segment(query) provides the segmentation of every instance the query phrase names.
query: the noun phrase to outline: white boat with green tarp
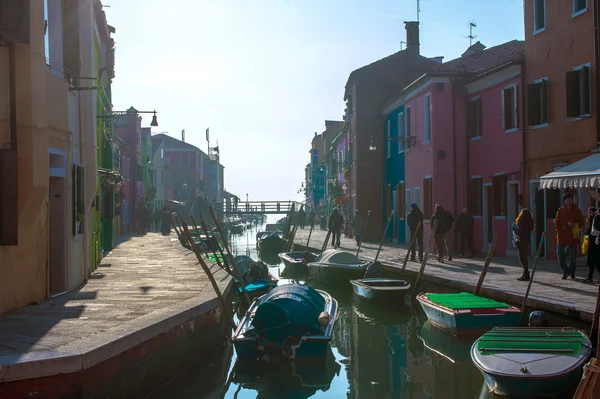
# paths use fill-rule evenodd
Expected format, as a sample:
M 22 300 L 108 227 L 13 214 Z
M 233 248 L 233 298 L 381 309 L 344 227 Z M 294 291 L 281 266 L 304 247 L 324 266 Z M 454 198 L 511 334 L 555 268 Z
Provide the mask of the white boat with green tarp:
M 570 327 L 558 328 L 504 328 L 496 327 L 476 340 L 471 349 L 471 357 L 474 364 L 482 373 L 489 390 L 496 394 L 527 398 L 563 395 L 576 386 L 581 378 L 584 366 L 592 354 L 591 343 L 584 332 Z
M 481 335 L 496 326 L 519 326 L 521 313 L 519 309 L 510 305 L 466 292 L 461 293 L 424 293 L 417 295 L 417 299 L 420 303 L 430 323 L 434 326 L 457 336 L 468 335 Z

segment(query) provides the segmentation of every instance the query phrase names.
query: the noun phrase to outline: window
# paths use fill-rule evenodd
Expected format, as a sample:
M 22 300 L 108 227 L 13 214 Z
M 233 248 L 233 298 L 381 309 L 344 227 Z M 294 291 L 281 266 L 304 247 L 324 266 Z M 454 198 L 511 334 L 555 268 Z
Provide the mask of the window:
M 425 178 L 423 181 L 424 198 L 423 209 L 422 209 L 425 219 L 431 219 L 433 212 L 433 207 L 432 178 Z
M 72 166 L 72 205 L 73 213 L 72 217 L 73 235 L 83 234 L 84 230 L 84 214 L 85 210 L 84 197 L 84 167 L 75 165 Z
M 573 0 L 573 16 L 574 16 L 578 15 L 587 11 L 587 0 Z
M 180 156 L 180 166 L 183 167 L 189 167 L 190 161 L 189 157 L 190 159 L 189 153 L 182 153 Z
M 431 139 L 431 107 L 430 94 L 427 94 L 424 99 L 424 142 L 429 142 Z
M 386 133 L 387 139 L 385 145 L 386 143 L 387 158 L 390 158 L 391 156 L 391 143 L 392 145 L 390 138 L 392 137 L 391 132 L 391 121 L 389 120 L 388 119 L 386 129 Z
M 469 212 L 474 216 L 482 216 L 483 212 L 482 199 L 482 188 L 483 182 L 482 178 L 472 178 L 469 180 L 468 191 L 468 198 L 467 200 Z
M 545 0 L 534 0 L 534 34 L 540 32 L 544 30 L 546 25 L 546 7 Z
M 580 117 L 590 115 L 590 104 L 591 100 L 590 95 L 591 91 L 590 84 L 590 66 L 582 66 L 566 73 L 567 117 Z
M 494 216 L 506 216 L 507 196 L 506 189 L 507 191 L 507 179 L 506 175 L 501 175 L 499 176 L 494 176 L 492 186 L 493 190 Z
M 517 85 L 512 85 L 514 86 L 505 88 L 502 92 L 502 99 L 503 129 L 506 131 L 517 129 L 518 125 L 518 106 Z
M 467 105 L 467 129 L 468 137 L 471 138 L 482 137 L 482 105 L 481 98 L 477 97 L 469 101 Z
M 402 138 L 406 138 L 406 133 L 404 117 L 404 113 L 402 112 L 398 114 L 398 136 Z M 404 143 L 399 140 L 398 143 L 398 153 L 402 152 L 406 147 Z
M 406 214 L 406 198 L 404 194 L 405 192 L 405 184 L 403 183 L 399 183 L 396 188 L 397 198 L 396 202 L 398 206 L 396 210 L 396 217 L 400 219 L 404 219 Z
M 534 82 L 534 83 L 528 85 L 528 124 L 531 126 L 537 126 L 547 124 L 549 120 L 548 113 L 548 82 L 547 78 L 543 78 Z
M 61 18 L 62 26 L 62 57 L 64 73 L 66 77 L 78 78 L 80 74 L 81 57 L 80 54 L 80 0 L 52 0 L 49 5 L 49 13 L 57 6 L 52 4 L 62 4 L 62 14 Z M 55 21 L 50 14 L 49 16 L 51 21 Z M 53 36 L 51 31 L 50 41 Z M 74 86 L 79 84 L 75 81 Z M 52 67 L 52 58 L 51 65 Z
M 417 206 L 421 207 L 420 194 L 420 187 L 415 187 L 414 190 L 414 203 L 418 205 Z

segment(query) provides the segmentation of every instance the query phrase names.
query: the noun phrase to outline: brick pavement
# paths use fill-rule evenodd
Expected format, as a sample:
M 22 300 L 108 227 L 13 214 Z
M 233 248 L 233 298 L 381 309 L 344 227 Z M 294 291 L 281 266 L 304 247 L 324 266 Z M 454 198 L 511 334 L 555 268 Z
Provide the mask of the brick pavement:
M 585 321 L 591 321 L 598 291 L 598 284 L 590 284 L 583 281 L 589 272 L 583 256 L 578 261 L 576 280 L 561 280 L 562 272 L 556 260 L 539 260 L 528 303 L 535 308 L 554 312 Z M 516 281 L 523 274 L 517 256 L 513 257 L 495 257 L 488 270 L 482 289 L 482 294 L 489 297 L 518 304 L 522 303 L 527 286 L 527 282 Z M 472 290 L 477 283 L 484 261 L 485 254 L 481 254 L 477 257 L 465 259 L 456 258 L 441 265 L 434 257 L 430 257 L 425 270 L 424 280 L 449 286 L 457 289 Z M 385 243 L 378 258 L 390 272 L 399 272 L 405 257 L 407 246 Z M 359 257 L 370 260 L 374 259 L 379 243 L 363 243 Z M 309 247 L 320 250 L 326 235 L 326 231 L 313 230 Z M 309 228 L 296 232 L 295 244 L 305 246 L 307 242 Z M 355 240 L 342 237 L 342 248 L 354 253 L 357 248 Z M 415 277 L 420 267 L 420 263 L 408 261 L 407 276 Z M 597 271 L 594 279 L 600 279 Z M 534 260 L 529 260 L 531 269 Z
M 219 306 L 212 286 L 192 253 L 182 248 L 174 235 L 166 237 L 156 233 L 150 233 L 144 236 L 131 237 L 120 244 L 105 258 L 86 284 L 71 292 L 44 302 L 0 315 L 0 382 L 78 371 L 94 365 L 172 328 L 195 318 Z M 212 270 L 222 291 L 229 292 L 232 280 L 214 264 Z

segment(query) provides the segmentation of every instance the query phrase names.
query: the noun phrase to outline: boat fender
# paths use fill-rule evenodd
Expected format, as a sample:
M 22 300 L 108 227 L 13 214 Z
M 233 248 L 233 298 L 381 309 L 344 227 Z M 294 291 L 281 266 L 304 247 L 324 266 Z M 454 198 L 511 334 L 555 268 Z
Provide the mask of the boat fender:
M 321 327 L 324 328 L 329 324 L 330 316 L 328 312 L 324 311 L 322 312 L 321 312 L 318 318 L 318 322 Z
M 541 311 L 535 311 L 530 313 L 529 320 L 529 327 L 547 327 L 548 325 L 548 321 L 545 312 Z

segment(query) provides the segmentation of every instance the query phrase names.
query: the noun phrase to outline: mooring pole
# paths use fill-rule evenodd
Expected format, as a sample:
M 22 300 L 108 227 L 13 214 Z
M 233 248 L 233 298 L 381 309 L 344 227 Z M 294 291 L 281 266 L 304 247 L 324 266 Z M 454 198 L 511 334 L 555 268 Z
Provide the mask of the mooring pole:
M 434 221 L 428 242 L 426 248 L 426 252 L 425 252 L 417 278 L 415 282 L 415 286 L 413 290 L 414 292 L 417 289 L 425 269 L 429 256 L 430 250 L 431 252 L 431 247 L 435 233 L 437 229 L 438 224 L 438 220 L 434 220 Z
M 380 244 L 374 260 L 374 262 L 377 262 L 379 255 L 389 228 L 391 222 L 394 214 L 394 211 L 392 210 L 386 224 Z
M 402 268 L 400 272 L 400 276 L 404 272 L 412 249 L 414 248 L 416 242 L 417 236 L 421 230 L 423 226 L 421 221 L 419 221 L 416 229 L 411 239 L 410 245 L 406 254 Z M 422 241 L 421 244 L 422 246 Z
M 497 236 L 495 230 L 493 233 L 492 243 L 488 251 L 482 270 L 480 274 L 478 282 L 474 291 L 474 295 L 479 295 L 483 282 L 494 254 L 494 250 L 497 242 Z
M 527 301 L 535 274 L 536 268 L 541 252 L 542 245 L 544 244 L 545 240 L 546 233 L 543 232 L 537 249 L 536 254 L 533 265 L 532 270 L 526 291 L 523 301 L 521 309 L 521 319 L 524 319 L 525 310 L 527 303 Z
M 365 222 L 365 226 L 364 224 L 363 228 L 359 234 L 359 243 L 356 254 L 356 257 L 358 257 L 362 245 L 364 232 L 365 231 L 370 217 L 371 211 L 372 210 L 368 210 L 367 216 Z

